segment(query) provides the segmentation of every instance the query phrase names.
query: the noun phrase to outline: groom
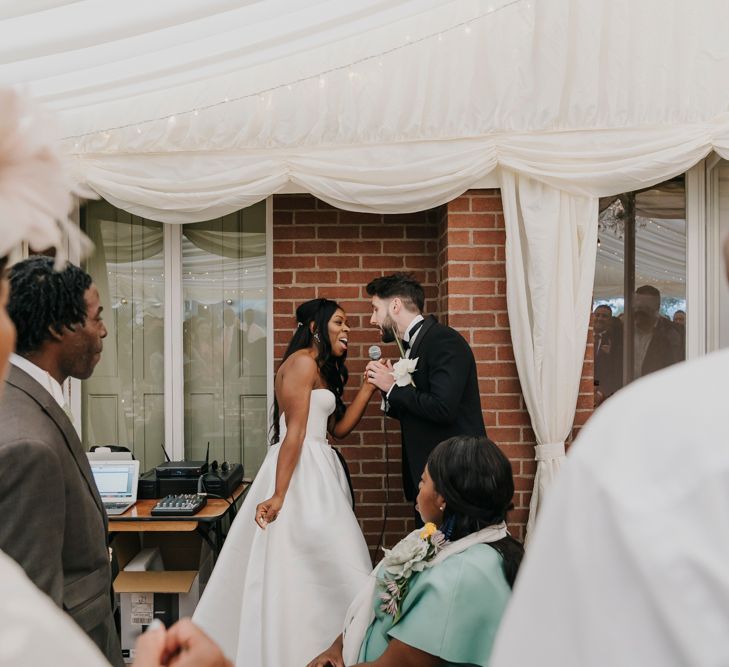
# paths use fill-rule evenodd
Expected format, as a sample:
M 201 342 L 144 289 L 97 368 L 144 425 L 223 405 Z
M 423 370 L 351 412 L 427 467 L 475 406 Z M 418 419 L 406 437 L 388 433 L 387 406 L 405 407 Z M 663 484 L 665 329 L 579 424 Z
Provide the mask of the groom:
M 370 323 L 380 328 L 383 342 L 394 342 L 396 336 L 400 338 L 407 358 L 417 361 L 412 376 L 412 384 L 395 383 L 390 362 L 371 361 L 366 368 L 370 382 L 380 389 L 385 397 L 385 412 L 400 421 L 403 451 L 403 482 L 406 499 L 414 501 L 418 492 L 418 484 L 429 454 L 441 441 L 457 435 L 481 436 L 486 434 L 481 406 L 475 360 L 469 345 L 456 330 L 438 323 L 433 316 L 423 317 L 424 290 L 411 274 L 397 273 L 392 275 L 376 278 L 367 285 L 366 290 L 371 297 L 373 312 Z

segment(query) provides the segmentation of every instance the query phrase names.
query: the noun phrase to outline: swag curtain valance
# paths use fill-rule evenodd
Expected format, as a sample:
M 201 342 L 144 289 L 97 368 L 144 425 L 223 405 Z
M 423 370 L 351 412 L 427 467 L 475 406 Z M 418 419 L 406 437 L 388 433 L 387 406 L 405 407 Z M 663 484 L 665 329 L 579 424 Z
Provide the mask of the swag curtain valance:
M 292 183 L 337 207 L 364 212 L 410 212 L 446 203 L 499 166 L 507 225 L 508 305 L 518 371 L 539 445 L 533 510 L 562 459 L 574 412 L 587 332 L 591 282 L 594 271 L 598 198 L 650 186 L 686 171 L 713 150 L 729 158 L 729 4 L 721 0 L 448 0 L 270 0 L 266 2 L 163 0 L 154 3 L 45 0 L 0 9 L 0 84 L 22 85 L 56 111 L 74 174 L 113 204 L 145 218 L 180 224 L 218 217 L 254 203 Z

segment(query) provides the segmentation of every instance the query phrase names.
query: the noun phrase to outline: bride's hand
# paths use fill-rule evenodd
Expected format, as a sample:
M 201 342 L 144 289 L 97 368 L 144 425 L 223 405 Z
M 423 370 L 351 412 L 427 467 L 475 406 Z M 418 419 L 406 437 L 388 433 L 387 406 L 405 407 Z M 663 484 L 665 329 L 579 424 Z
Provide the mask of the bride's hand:
M 255 523 L 264 530 L 268 523 L 275 521 L 282 507 L 284 498 L 275 495 L 257 505 L 255 516 Z

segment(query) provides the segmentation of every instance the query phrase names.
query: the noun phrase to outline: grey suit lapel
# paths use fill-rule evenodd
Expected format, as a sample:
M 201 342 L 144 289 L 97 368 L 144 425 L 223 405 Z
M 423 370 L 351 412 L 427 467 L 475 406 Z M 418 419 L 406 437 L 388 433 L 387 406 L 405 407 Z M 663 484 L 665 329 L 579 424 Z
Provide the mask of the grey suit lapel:
M 91 472 L 89 463 L 75 429 L 68 417 L 55 400 L 46 390 L 27 373 L 11 364 L 7 382 L 24 392 L 38 404 L 50 417 L 62 433 L 66 445 L 85 480 L 90 491 L 106 522 L 106 516 L 100 496 Z
M 410 351 L 409 358 L 414 359 L 418 357 L 418 351 L 423 341 L 432 327 L 436 324 L 435 318 L 431 315 L 426 318 L 417 335 Z

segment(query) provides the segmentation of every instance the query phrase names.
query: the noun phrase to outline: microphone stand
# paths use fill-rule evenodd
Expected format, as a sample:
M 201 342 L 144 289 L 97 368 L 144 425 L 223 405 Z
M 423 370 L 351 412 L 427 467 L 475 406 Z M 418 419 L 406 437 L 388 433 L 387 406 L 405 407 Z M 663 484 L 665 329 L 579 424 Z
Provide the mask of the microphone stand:
M 383 546 L 384 534 L 388 517 L 390 498 L 390 478 L 389 445 L 387 425 L 387 413 L 389 409 L 389 404 L 387 398 L 383 397 L 385 409 L 383 413 L 383 429 L 385 449 L 386 475 L 385 473 L 385 498 L 384 513 L 381 532 L 378 540 L 378 544 L 376 548 L 376 554 L 378 554 Z

